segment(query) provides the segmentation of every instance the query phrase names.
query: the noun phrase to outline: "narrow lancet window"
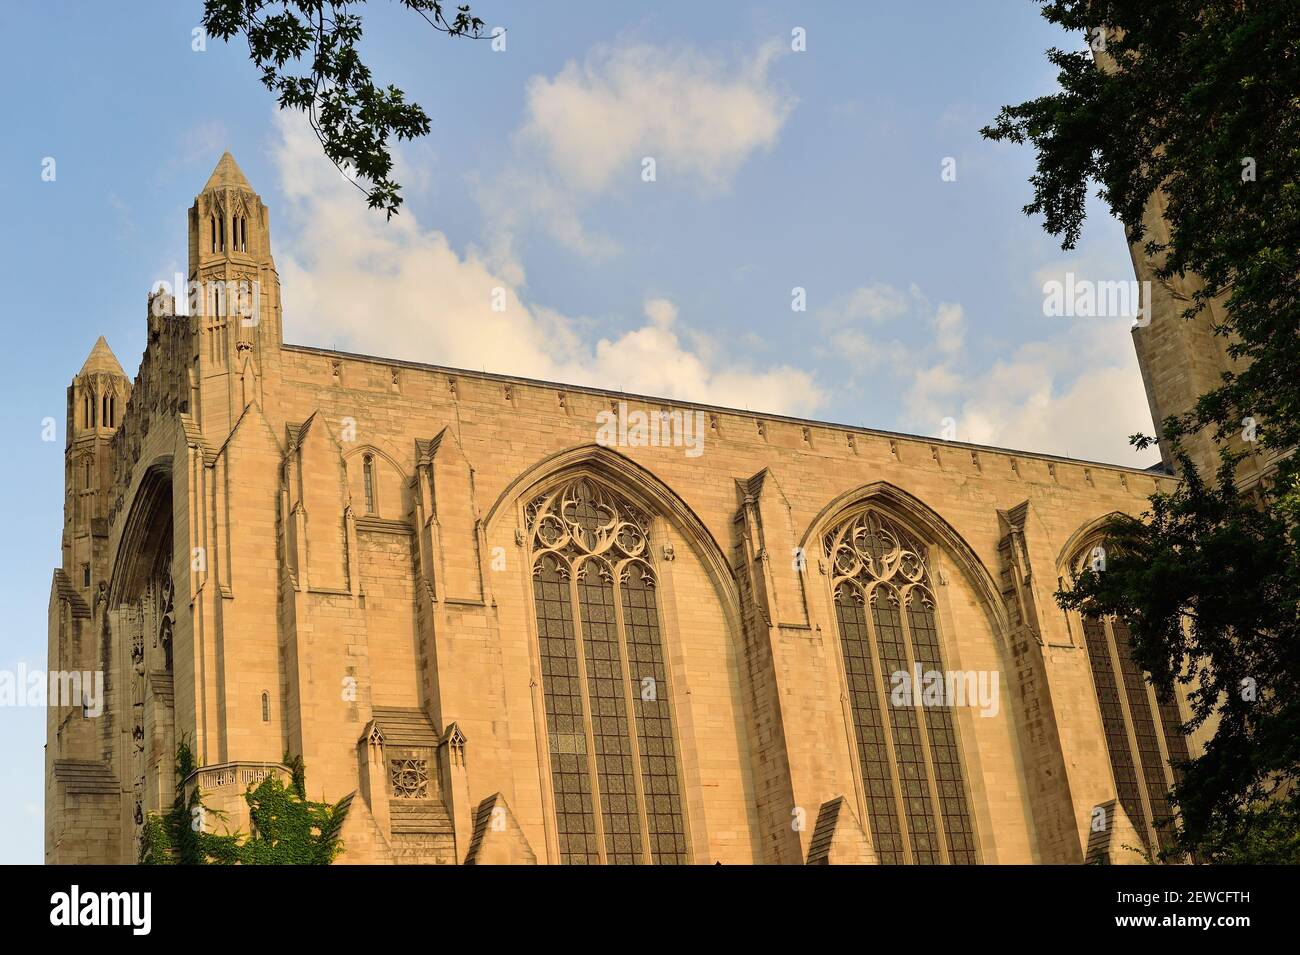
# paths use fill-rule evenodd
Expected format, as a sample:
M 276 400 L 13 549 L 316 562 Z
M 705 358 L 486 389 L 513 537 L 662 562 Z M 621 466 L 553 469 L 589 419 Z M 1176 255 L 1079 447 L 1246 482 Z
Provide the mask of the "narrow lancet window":
M 363 475 L 364 493 L 366 514 L 376 514 L 375 501 L 374 460 L 372 455 L 366 453 L 363 457 Z

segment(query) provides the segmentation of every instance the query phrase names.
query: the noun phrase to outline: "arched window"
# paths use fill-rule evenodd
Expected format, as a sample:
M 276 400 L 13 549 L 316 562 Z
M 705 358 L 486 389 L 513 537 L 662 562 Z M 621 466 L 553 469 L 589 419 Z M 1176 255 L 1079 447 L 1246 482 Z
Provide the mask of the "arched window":
M 873 841 L 880 863 L 942 863 L 975 864 L 978 860 L 951 699 L 932 702 L 909 695 L 903 705 L 895 705 L 893 689 L 920 674 L 944 673 L 939 632 L 925 549 L 888 516 L 869 508 L 844 521 L 824 535 L 822 543 L 830 568 L 832 592 L 847 684 L 854 739 Z M 919 694 L 921 687 L 912 685 L 911 694 Z
M 261 700 L 262 722 L 270 722 L 269 705 L 269 693 L 264 691 L 261 696 Z
M 1176 779 L 1174 764 L 1188 761 L 1189 755 L 1177 702 L 1171 698 L 1161 699 L 1133 660 L 1130 630 L 1120 618 L 1083 617 L 1082 629 L 1119 802 L 1148 849 L 1171 850 L 1174 834 L 1168 793 Z M 1087 558 L 1096 559 L 1097 549 L 1087 547 L 1078 563 Z
M 688 859 L 665 657 L 662 645 L 648 517 L 620 495 L 583 476 L 535 498 L 526 508 L 556 821 L 561 858 L 564 863 L 686 863 Z
M 376 514 L 375 499 L 374 460 L 372 455 L 366 453 L 363 457 L 363 474 L 364 494 L 366 514 Z

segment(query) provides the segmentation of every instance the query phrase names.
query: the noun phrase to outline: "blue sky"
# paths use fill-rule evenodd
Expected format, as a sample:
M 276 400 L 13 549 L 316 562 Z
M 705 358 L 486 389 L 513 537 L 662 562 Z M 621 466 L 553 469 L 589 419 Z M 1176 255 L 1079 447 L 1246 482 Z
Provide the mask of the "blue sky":
M 507 27 L 505 50 L 435 35 L 391 3 L 370 3 L 363 53 L 381 82 L 399 85 L 434 118 L 430 136 L 401 148 L 397 167 L 407 207 L 388 224 L 331 168 L 300 121 L 279 116 L 240 43 L 191 48 L 201 0 L 112 4 L 47 0 L 0 7 L 0 81 L 6 90 L 0 138 L 1 247 L 8 346 L 0 351 L 9 466 L 0 470 L 4 619 L 0 668 L 44 667 L 49 576 L 59 559 L 63 441 L 41 442 L 41 419 L 63 420 L 66 387 L 100 333 L 133 376 L 144 344 L 146 291 L 185 266 L 185 211 L 226 148 L 271 208 L 274 249 L 284 288 L 287 341 L 612 387 L 936 436 L 951 417 L 957 439 L 1143 466 L 1155 459 L 1129 450 L 1125 436 L 1151 426 L 1125 318 L 1045 318 L 1042 283 L 1068 272 L 1100 282 L 1133 279 L 1120 226 L 1097 204 L 1078 250 L 1067 254 L 1019 209 L 1029 199 L 1030 149 L 983 142 L 977 132 L 1003 105 L 1052 90 L 1055 78 L 1042 53 L 1051 45 L 1081 46 L 1040 19 L 1032 2 L 750 3 L 475 2 L 488 25 Z M 41 861 L 44 713 L 34 708 L 0 707 L 0 862 Z M 505 288 L 510 308 L 490 324 L 474 318 L 490 289 Z M 806 290 L 807 311 L 791 310 L 793 288 Z M 806 31 L 806 51 L 791 50 L 793 29 Z M 55 181 L 41 179 L 45 158 L 56 160 Z M 644 158 L 655 159 L 655 181 L 643 181 Z M 941 178 L 945 158 L 955 159 L 955 181 Z

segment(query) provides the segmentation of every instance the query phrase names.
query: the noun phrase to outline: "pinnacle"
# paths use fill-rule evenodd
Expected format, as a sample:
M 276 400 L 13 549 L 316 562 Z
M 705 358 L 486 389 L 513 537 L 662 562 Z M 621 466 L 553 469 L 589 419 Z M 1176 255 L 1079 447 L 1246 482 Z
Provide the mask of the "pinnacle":
M 125 377 L 120 365 L 102 334 L 96 341 L 79 373 L 78 378 L 89 374 L 102 373 Z
M 222 155 L 202 191 L 206 192 L 210 190 L 227 187 L 244 188 L 251 191 L 251 187 L 240 168 L 229 151 L 225 151 Z

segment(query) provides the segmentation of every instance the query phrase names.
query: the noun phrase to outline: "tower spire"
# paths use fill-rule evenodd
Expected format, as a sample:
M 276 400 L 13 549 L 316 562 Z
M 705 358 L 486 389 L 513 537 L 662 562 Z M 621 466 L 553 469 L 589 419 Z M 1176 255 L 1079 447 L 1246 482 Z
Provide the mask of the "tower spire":
M 206 192 L 226 188 L 240 188 L 252 191 L 252 187 L 229 151 L 225 151 L 221 157 L 205 185 L 202 191 Z
M 82 377 L 97 373 L 107 374 L 122 377 L 126 377 L 120 365 L 105 338 L 101 335 L 97 339 L 81 369 L 78 373 L 78 377 Z
M 248 405 L 263 398 L 264 383 L 278 366 L 281 337 L 279 281 L 271 251 L 269 211 L 228 150 L 223 153 L 189 212 L 189 279 L 192 284 L 190 319 L 196 339 L 198 360 L 194 370 L 199 391 L 195 412 L 205 433 L 219 445 Z

